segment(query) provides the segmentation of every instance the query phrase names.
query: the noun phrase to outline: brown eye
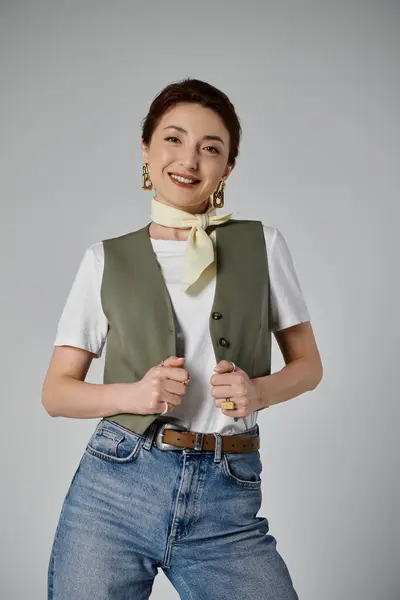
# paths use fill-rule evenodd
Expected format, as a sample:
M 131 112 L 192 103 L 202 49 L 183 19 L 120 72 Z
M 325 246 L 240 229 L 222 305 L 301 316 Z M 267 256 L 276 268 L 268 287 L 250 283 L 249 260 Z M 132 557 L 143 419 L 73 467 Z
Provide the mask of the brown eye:
M 174 140 L 178 140 L 179 142 L 178 138 L 172 136 L 170 137 L 165 138 L 165 141 Z

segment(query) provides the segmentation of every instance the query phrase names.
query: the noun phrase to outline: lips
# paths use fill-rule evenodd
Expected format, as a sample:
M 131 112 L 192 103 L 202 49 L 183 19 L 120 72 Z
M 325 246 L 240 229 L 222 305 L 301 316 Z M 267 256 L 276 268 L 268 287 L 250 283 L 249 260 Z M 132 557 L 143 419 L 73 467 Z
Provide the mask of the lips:
M 175 178 L 170 175 L 170 179 L 172 183 L 176 186 L 181 187 L 179 188 L 194 189 L 198 184 L 199 186 L 200 181 L 199 180 L 191 183 L 184 182 Z
M 174 175 L 182 177 L 189 179 L 194 180 L 196 183 L 200 181 L 199 179 L 193 177 L 193 176 L 175 172 L 171 172 L 167 173 L 170 175 Z

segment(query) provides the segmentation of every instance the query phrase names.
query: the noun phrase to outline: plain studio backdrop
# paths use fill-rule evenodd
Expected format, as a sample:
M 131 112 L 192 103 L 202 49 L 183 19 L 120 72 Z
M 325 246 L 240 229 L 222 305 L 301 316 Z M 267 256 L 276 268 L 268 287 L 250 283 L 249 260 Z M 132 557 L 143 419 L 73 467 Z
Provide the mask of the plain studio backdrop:
M 237 218 L 258 219 L 283 231 L 292 253 L 324 365 L 324 379 L 315 390 L 259 413 L 263 467 L 263 502 L 260 514 L 267 517 L 301 600 L 398 600 L 400 596 L 399 572 L 399 451 L 398 368 L 399 330 L 399 109 L 400 3 L 380 0 L 373 2 L 241 2 L 44 1 L 2 0 L 0 5 L 1 201 L 2 363 L 1 504 L 2 532 L 0 597 L 4 600 L 42 600 L 46 595 L 48 559 L 62 502 L 85 446 L 98 420 L 51 418 L 41 404 L 41 389 L 52 351 L 58 321 L 84 250 L 92 243 L 138 229 L 150 221 L 150 193 L 141 190 L 140 124 L 153 98 L 166 84 L 188 76 L 205 80 L 225 91 L 233 102 L 244 127 L 238 165 L 227 182 L 225 209 L 239 212 Z M 173 600 L 179 597 L 160 569 L 153 588 L 153 599 Z M 87 381 L 101 383 L 104 355 L 91 365 Z M 273 372 L 285 365 L 274 338 Z

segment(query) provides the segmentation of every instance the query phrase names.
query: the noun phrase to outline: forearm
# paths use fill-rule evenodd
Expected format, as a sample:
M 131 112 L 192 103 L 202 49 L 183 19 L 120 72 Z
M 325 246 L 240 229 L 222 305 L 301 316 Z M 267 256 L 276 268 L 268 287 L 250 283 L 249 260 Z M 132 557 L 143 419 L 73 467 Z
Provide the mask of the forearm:
M 313 390 L 318 384 L 322 378 L 322 374 L 313 361 L 305 358 L 301 358 L 291 362 L 278 371 L 270 375 L 251 379 L 259 389 L 261 394 L 261 410 L 267 407 L 284 402 L 300 395 L 307 391 Z
M 68 376 L 58 377 L 56 381 L 46 383 L 43 389 L 42 398 L 42 402 L 48 413 L 52 416 L 58 416 L 82 419 L 98 418 L 118 414 L 122 411 L 122 397 L 126 397 L 127 389 L 128 385 L 131 389 L 133 396 L 135 383 L 127 384 L 123 383 L 105 384 L 94 384 L 78 380 Z

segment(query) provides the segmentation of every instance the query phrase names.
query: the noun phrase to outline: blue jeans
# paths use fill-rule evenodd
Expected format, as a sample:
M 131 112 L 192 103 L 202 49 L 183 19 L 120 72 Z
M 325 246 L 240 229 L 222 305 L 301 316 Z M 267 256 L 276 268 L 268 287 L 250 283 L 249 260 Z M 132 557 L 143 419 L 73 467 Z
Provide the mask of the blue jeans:
M 153 423 L 144 435 L 138 435 L 117 424 L 102 419 L 90 438 L 64 500 L 54 538 L 48 569 L 48 600 L 144 600 L 149 598 L 158 568 L 162 569 L 182 600 L 298 600 L 287 566 L 276 548 L 276 540 L 269 532 L 268 519 L 255 516 L 261 507 L 261 463 L 259 451 L 228 453 L 221 451 L 221 436 L 216 432 L 216 451 L 201 451 L 192 449 L 162 450 L 154 443 L 157 424 Z M 258 424 L 245 434 L 258 433 Z

